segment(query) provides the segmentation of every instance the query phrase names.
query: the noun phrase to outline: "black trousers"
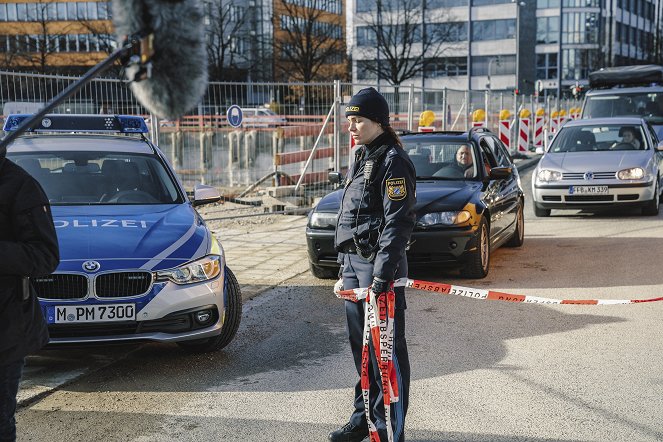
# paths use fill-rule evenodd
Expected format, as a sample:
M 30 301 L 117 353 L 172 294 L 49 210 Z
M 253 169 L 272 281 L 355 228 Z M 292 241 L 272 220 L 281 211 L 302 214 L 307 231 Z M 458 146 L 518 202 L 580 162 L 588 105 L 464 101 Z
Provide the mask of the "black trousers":
M 406 306 L 404 288 L 399 287 L 395 289 L 396 299 L 396 305 L 394 321 L 394 342 L 395 346 L 393 360 L 396 368 L 400 401 L 391 405 L 391 419 L 394 432 L 394 440 L 397 442 L 405 440 L 403 432 L 405 416 L 407 411 L 410 379 L 410 368 L 405 335 L 405 310 Z M 345 301 L 348 336 L 358 376 L 361 376 L 361 364 L 363 344 L 364 316 L 365 302 L 355 302 Z M 372 282 L 373 265 L 355 254 L 345 254 L 343 264 L 342 276 L 344 289 L 350 289 L 369 286 Z M 370 398 L 371 416 L 378 430 L 386 430 L 385 417 L 380 374 L 371 342 L 370 352 L 371 358 L 369 374 L 370 378 Z M 354 410 L 349 421 L 357 426 L 366 426 L 365 408 L 360 382 L 358 378 L 354 391 Z M 395 275 L 395 279 L 407 276 L 407 260 L 403 258 Z
M 24 359 L 22 357 L 19 361 L 13 362 L 6 365 L 0 365 L 0 442 L 14 442 L 16 439 L 15 414 L 17 403 L 17 393 L 24 363 Z

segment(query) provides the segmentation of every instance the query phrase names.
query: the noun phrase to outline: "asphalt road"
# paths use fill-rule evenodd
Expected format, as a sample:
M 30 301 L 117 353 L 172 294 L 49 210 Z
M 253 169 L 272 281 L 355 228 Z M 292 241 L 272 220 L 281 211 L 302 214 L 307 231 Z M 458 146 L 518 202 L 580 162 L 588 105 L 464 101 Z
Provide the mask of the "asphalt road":
M 408 292 L 407 333 L 412 369 L 411 399 L 405 432 L 409 441 L 663 441 L 663 302 L 620 306 L 526 305 L 443 296 L 413 290 Z M 171 345 L 148 345 L 93 352 L 105 367 L 77 379 L 21 409 L 18 413 L 19 441 L 319 441 L 349 417 L 354 372 L 345 335 L 343 304 L 331 295 L 332 281 L 315 280 L 307 272 L 247 302 L 238 336 L 226 349 L 216 354 L 192 356 Z M 489 276 L 481 281 L 461 280 L 452 273 L 411 273 L 410 277 L 552 298 L 648 298 L 662 295 L 663 229 L 662 217 L 641 217 L 638 212 L 593 214 L 553 211 L 552 218 L 535 218 L 528 198 L 525 245 L 518 249 L 500 249 L 494 253 Z M 73 366 L 89 364 L 92 359 L 79 351 L 49 352 L 54 364 Z M 524 174 L 523 183 L 529 198 L 530 172 Z

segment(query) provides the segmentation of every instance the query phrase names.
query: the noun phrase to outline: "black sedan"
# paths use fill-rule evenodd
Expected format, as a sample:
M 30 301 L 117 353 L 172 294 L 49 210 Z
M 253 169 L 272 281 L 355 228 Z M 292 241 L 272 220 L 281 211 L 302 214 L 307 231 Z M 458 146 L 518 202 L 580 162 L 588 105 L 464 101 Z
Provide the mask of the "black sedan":
M 479 128 L 464 132 L 407 133 L 400 137 L 416 169 L 417 175 L 417 220 L 407 253 L 410 267 L 451 266 L 460 267 L 461 275 L 470 278 L 483 278 L 488 274 L 491 251 L 502 245 L 517 247 L 524 242 L 524 197 L 518 173 L 507 150 L 494 134 L 484 129 Z M 336 278 L 338 271 L 337 252 L 334 248 L 334 232 L 337 216 L 344 189 L 340 188 L 325 196 L 310 214 L 306 232 L 310 268 L 314 276 L 321 278 Z

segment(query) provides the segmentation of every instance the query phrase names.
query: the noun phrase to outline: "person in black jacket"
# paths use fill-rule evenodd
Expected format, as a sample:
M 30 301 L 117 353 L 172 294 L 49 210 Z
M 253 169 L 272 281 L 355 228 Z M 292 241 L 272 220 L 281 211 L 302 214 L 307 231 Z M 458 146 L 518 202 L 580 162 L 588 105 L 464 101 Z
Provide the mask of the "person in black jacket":
M 340 253 L 342 290 L 371 286 L 372 296 L 380 296 L 387 292 L 392 282 L 407 275 L 406 249 L 416 220 L 414 209 L 416 176 L 414 166 L 403 149 L 399 139 L 389 124 L 389 107 L 383 96 L 372 87 L 360 91 L 352 97 L 346 109 L 350 133 L 358 147 L 355 156 L 355 161 L 346 180 L 335 235 L 335 247 Z M 395 287 L 396 299 L 394 325 L 394 363 L 398 375 L 400 400 L 391 405 L 391 420 L 395 441 L 402 441 L 405 414 L 407 410 L 410 370 L 405 335 L 405 298 L 404 287 Z M 354 392 L 354 410 L 347 424 L 329 434 L 329 441 L 362 441 L 369 434 L 361 386 L 358 380 Z M 357 372 L 361 376 L 364 321 L 364 301 L 356 303 L 345 301 L 349 340 Z M 383 442 L 388 441 L 379 370 L 371 348 L 371 367 L 369 374 L 371 389 L 370 399 L 371 417 Z
M 58 243 L 47 197 L 38 182 L 25 171 L 5 157 L 6 150 L 0 151 L 0 442 L 16 440 L 15 414 L 17 393 L 25 356 L 39 349 L 48 342 L 49 337 L 46 324 L 34 290 L 28 278 L 48 275 L 55 270 L 59 262 Z

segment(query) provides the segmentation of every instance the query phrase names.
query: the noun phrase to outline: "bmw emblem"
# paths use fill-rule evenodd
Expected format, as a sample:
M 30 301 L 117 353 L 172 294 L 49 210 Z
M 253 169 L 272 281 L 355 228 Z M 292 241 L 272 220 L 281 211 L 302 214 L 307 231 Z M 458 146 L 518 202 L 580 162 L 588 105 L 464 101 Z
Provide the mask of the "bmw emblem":
M 593 172 L 586 172 L 583 177 L 585 181 L 586 180 L 593 180 L 594 176 Z
M 48 128 L 50 127 L 52 123 L 50 119 L 49 118 L 45 118 L 43 119 L 42 119 L 41 123 L 44 128 Z
M 95 272 L 99 270 L 101 266 L 99 265 L 101 264 L 96 261 L 87 261 L 83 263 L 82 268 L 87 272 Z

